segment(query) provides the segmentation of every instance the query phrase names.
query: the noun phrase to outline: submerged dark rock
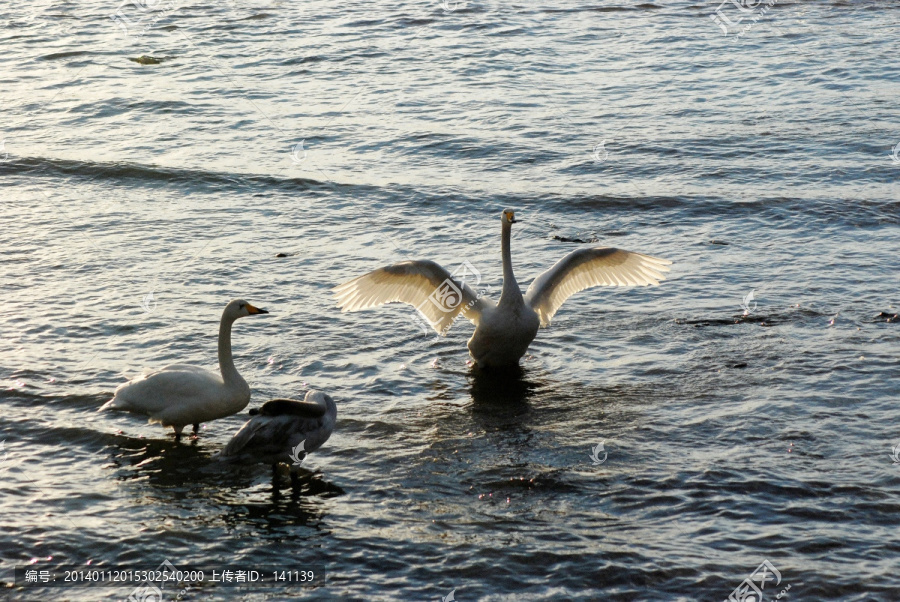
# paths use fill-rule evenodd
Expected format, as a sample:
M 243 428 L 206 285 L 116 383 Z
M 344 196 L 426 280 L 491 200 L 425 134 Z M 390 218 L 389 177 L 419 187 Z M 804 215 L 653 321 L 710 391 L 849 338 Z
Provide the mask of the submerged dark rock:
M 129 57 L 128 61 L 129 60 L 143 65 L 152 65 L 159 64 L 167 58 L 159 58 L 146 55 L 142 55 L 136 58 Z
M 572 238 L 555 235 L 550 238 L 562 242 L 588 243 L 595 243 L 600 241 L 597 237 L 592 237 L 588 239 Z

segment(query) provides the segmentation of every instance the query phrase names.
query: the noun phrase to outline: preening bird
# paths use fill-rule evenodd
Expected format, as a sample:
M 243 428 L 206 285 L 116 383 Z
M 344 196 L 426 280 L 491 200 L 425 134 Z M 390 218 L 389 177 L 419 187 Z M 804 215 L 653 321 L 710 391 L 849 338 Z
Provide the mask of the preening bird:
M 498 303 L 479 295 L 469 286 L 436 263 L 428 260 L 407 261 L 378 269 L 349 281 L 332 289 L 342 312 L 357 311 L 392 302 L 406 303 L 415 307 L 440 335 L 444 336 L 458 315 L 462 315 L 476 326 L 467 346 L 472 359 L 481 367 L 516 366 L 540 328 L 549 326 L 552 318 L 564 301 L 577 292 L 595 286 L 657 285 L 672 262 L 639 253 L 608 247 L 583 248 L 573 251 L 535 279 L 523 296 L 513 273 L 510 245 L 511 229 L 516 220 L 514 211 L 506 209 L 501 214 L 501 249 L 503 269 L 503 287 Z
M 145 373 L 118 387 L 113 398 L 99 410 L 111 409 L 128 411 L 149 416 L 151 423 L 159 423 L 164 427 L 173 427 L 176 439 L 180 439 L 183 428 L 192 423 L 194 435 L 198 432 L 200 423 L 232 415 L 244 409 L 250 401 L 250 388 L 235 368 L 231 347 L 231 331 L 234 321 L 245 316 L 269 313 L 263 309 L 257 308 L 245 301 L 239 299 L 228 302 L 222 314 L 218 338 L 218 354 L 220 375 L 191 365 L 175 364 L 154 372 Z
M 224 449 L 217 454 L 217 459 L 227 462 L 245 464 L 265 463 L 273 466 L 273 471 L 277 470 L 278 463 L 290 464 L 292 481 L 296 482 L 297 471 L 306 455 L 320 448 L 329 438 L 333 431 L 337 413 L 335 401 L 327 394 L 317 391 L 308 391 L 303 401 L 287 399 L 277 399 L 268 401 L 259 408 L 250 411 L 251 417 L 233 437 Z

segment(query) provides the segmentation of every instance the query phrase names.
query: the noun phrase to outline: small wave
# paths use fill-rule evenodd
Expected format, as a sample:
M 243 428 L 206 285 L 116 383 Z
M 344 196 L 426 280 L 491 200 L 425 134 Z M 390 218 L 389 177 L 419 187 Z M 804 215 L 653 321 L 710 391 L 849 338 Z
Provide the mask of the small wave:
M 43 60 L 53 60 L 62 58 L 66 58 L 85 55 L 90 53 L 87 51 L 64 51 L 66 52 L 61 52 L 49 54 L 40 58 Z
M 22 175 L 51 177 L 74 176 L 93 181 L 129 181 L 135 185 L 164 183 L 189 184 L 193 188 L 199 185 L 219 189 L 272 187 L 283 190 L 305 190 L 325 188 L 330 186 L 316 180 L 303 178 L 280 178 L 272 176 L 252 175 L 239 175 L 203 170 L 122 163 L 99 162 L 33 157 L 25 157 L 0 164 L 0 175 Z
M 312 63 L 320 62 L 326 60 L 324 57 L 314 55 L 312 56 L 307 56 L 294 58 L 286 60 L 281 63 L 283 65 L 290 65 Z
M 619 12 L 629 12 L 634 11 L 659 9 L 663 7 L 650 3 L 645 3 L 633 6 L 586 6 L 570 8 L 547 8 L 540 11 L 546 13 L 567 13 L 584 12 L 586 11 L 604 13 Z

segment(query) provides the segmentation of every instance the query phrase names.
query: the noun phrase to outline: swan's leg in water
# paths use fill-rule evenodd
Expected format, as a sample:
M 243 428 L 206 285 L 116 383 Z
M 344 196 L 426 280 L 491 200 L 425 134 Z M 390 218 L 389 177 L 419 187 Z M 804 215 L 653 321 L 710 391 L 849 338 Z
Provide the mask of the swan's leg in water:
M 193 438 L 197 438 L 199 429 L 199 423 L 195 423 L 194 422 L 192 431 L 193 435 L 192 436 Z
M 277 462 L 272 464 L 272 476 L 273 490 L 277 493 L 280 489 L 280 482 L 279 467 Z
M 175 440 L 176 442 L 180 442 L 181 438 L 181 434 L 183 429 L 183 426 L 179 426 L 173 425 L 173 428 L 175 432 Z

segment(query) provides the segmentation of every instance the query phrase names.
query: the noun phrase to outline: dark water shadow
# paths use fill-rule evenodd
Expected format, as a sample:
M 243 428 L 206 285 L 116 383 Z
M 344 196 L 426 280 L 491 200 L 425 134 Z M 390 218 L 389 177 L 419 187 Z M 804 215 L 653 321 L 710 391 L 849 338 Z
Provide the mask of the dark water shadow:
M 477 413 L 496 414 L 503 414 L 513 416 L 530 412 L 529 400 L 543 383 L 532 380 L 527 372 L 520 366 L 500 369 L 496 368 L 481 368 L 476 365 L 471 370 L 468 377 L 470 386 L 469 391 L 473 401 L 473 411 Z
M 501 370 L 473 367 L 468 376 L 469 384 L 469 392 L 472 398 L 471 413 L 473 421 L 487 433 L 489 438 L 501 449 L 507 450 L 515 456 L 519 455 L 516 450 L 529 450 L 535 443 L 533 439 L 535 435 L 531 427 L 536 418 L 533 404 L 537 391 L 545 385 L 527 371 L 518 366 L 514 368 Z

